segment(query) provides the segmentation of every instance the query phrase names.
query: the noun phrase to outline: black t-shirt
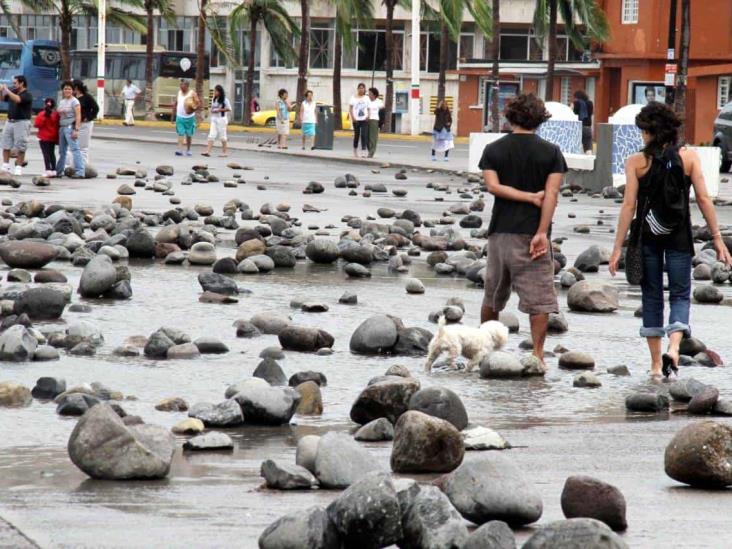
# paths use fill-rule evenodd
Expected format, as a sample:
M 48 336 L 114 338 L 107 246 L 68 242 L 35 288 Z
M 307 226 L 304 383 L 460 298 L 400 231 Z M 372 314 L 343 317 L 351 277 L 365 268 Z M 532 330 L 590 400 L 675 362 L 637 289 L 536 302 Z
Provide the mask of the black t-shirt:
M 20 102 L 16 103 L 8 98 L 7 97 L 8 105 L 8 119 L 13 120 L 30 120 L 32 115 L 32 94 L 27 90 L 16 94 L 20 97 Z
M 82 94 L 78 99 L 80 103 L 81 111 L 81 118 L 82 122 L 87 122 L 95 120 L 98 114 L 99 110 L 98 105 L 96 101 L 91 95 L 87 94 Z
M 480 169 L 496 171 L 500 183 L 526 192 L 538 192 L 544 190 L 548 176 L 554 173 L 566 173 L 567 166 L 561 150 L 556 146 L 534 134 L 515 134 L 509 134 L 486 146 L 479 164 Z M 540 223 L 541 209 L 527 202 L 513 201 L 495 197 L 488 233 L 535 234 Z

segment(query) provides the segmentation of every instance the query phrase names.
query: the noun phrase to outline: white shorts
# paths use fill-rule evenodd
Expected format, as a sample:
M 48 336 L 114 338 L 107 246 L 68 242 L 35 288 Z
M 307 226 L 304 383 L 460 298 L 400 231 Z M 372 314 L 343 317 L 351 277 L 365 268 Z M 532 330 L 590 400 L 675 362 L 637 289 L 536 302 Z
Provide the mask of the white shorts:
M 210 128 L 208 136 L 208 140 L 213 141 L 218 140 L 223 141 L 227 141 L 227 131 L 228 121 L 227 117 L 214 116 L 210 120 Z

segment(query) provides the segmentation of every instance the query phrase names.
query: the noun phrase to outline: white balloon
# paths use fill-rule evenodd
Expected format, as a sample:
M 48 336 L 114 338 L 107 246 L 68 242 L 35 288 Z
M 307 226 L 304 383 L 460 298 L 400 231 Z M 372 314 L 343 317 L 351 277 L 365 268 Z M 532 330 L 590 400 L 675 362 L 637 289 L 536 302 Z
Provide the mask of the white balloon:
M 181 69 L 185 72 L 186 72 L 191 68 L 192 64 L 190 59 L 186 57 L 182 58 L 181 57 L 180 64 L 179 62 Z

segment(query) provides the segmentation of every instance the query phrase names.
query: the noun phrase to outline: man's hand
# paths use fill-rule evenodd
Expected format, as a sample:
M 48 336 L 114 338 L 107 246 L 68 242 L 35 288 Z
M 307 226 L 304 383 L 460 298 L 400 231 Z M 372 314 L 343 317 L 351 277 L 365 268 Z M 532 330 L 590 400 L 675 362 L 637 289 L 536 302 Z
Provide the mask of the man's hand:
M 529 250 L 532 260 L 536 260 L 544 255 L 548 252 L 549 241 L 546 233 L 536 233 L 532 239 L 530 243 L 530 250 Z
M 536 193 L 533 193 L 533 195 L 531 203 L 538 208 L 542 207 L 545 195 L 545 190 L 544 192 L 543 190 Z
M 614 248 L 610 257 L 609 262 L 609 270 L 610 274 L 614 277 L 618 273 L 619 264 L 621 253 L 621 248 Z
M 713 241 L 714 248 L 717 254 L 718 261 L 722 262 L 728 267 L 732 267 L 732 257 L 730 254 L 728 249 L 721 236 L 717 236 Z

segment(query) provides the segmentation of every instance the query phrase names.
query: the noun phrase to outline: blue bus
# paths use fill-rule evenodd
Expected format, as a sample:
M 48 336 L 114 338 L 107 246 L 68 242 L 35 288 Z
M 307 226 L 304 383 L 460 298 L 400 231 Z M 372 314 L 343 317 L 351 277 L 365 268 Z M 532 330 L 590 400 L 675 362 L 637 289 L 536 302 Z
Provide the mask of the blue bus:
M 12 86 L 13 77 L 20 74 L 25 76 L 28 82 L 29 90 L 33 96 L 33 111 L 42 110 L 44 97 L 57 97 L 59 92 L 59 73 L 61 65 L 59 42 L 47 40 L 31 40 L 24 42 L 10 38 L 0 38 L 0 83 Z M 8 103 L 0 100 L 0 112 L 7 112 Z

